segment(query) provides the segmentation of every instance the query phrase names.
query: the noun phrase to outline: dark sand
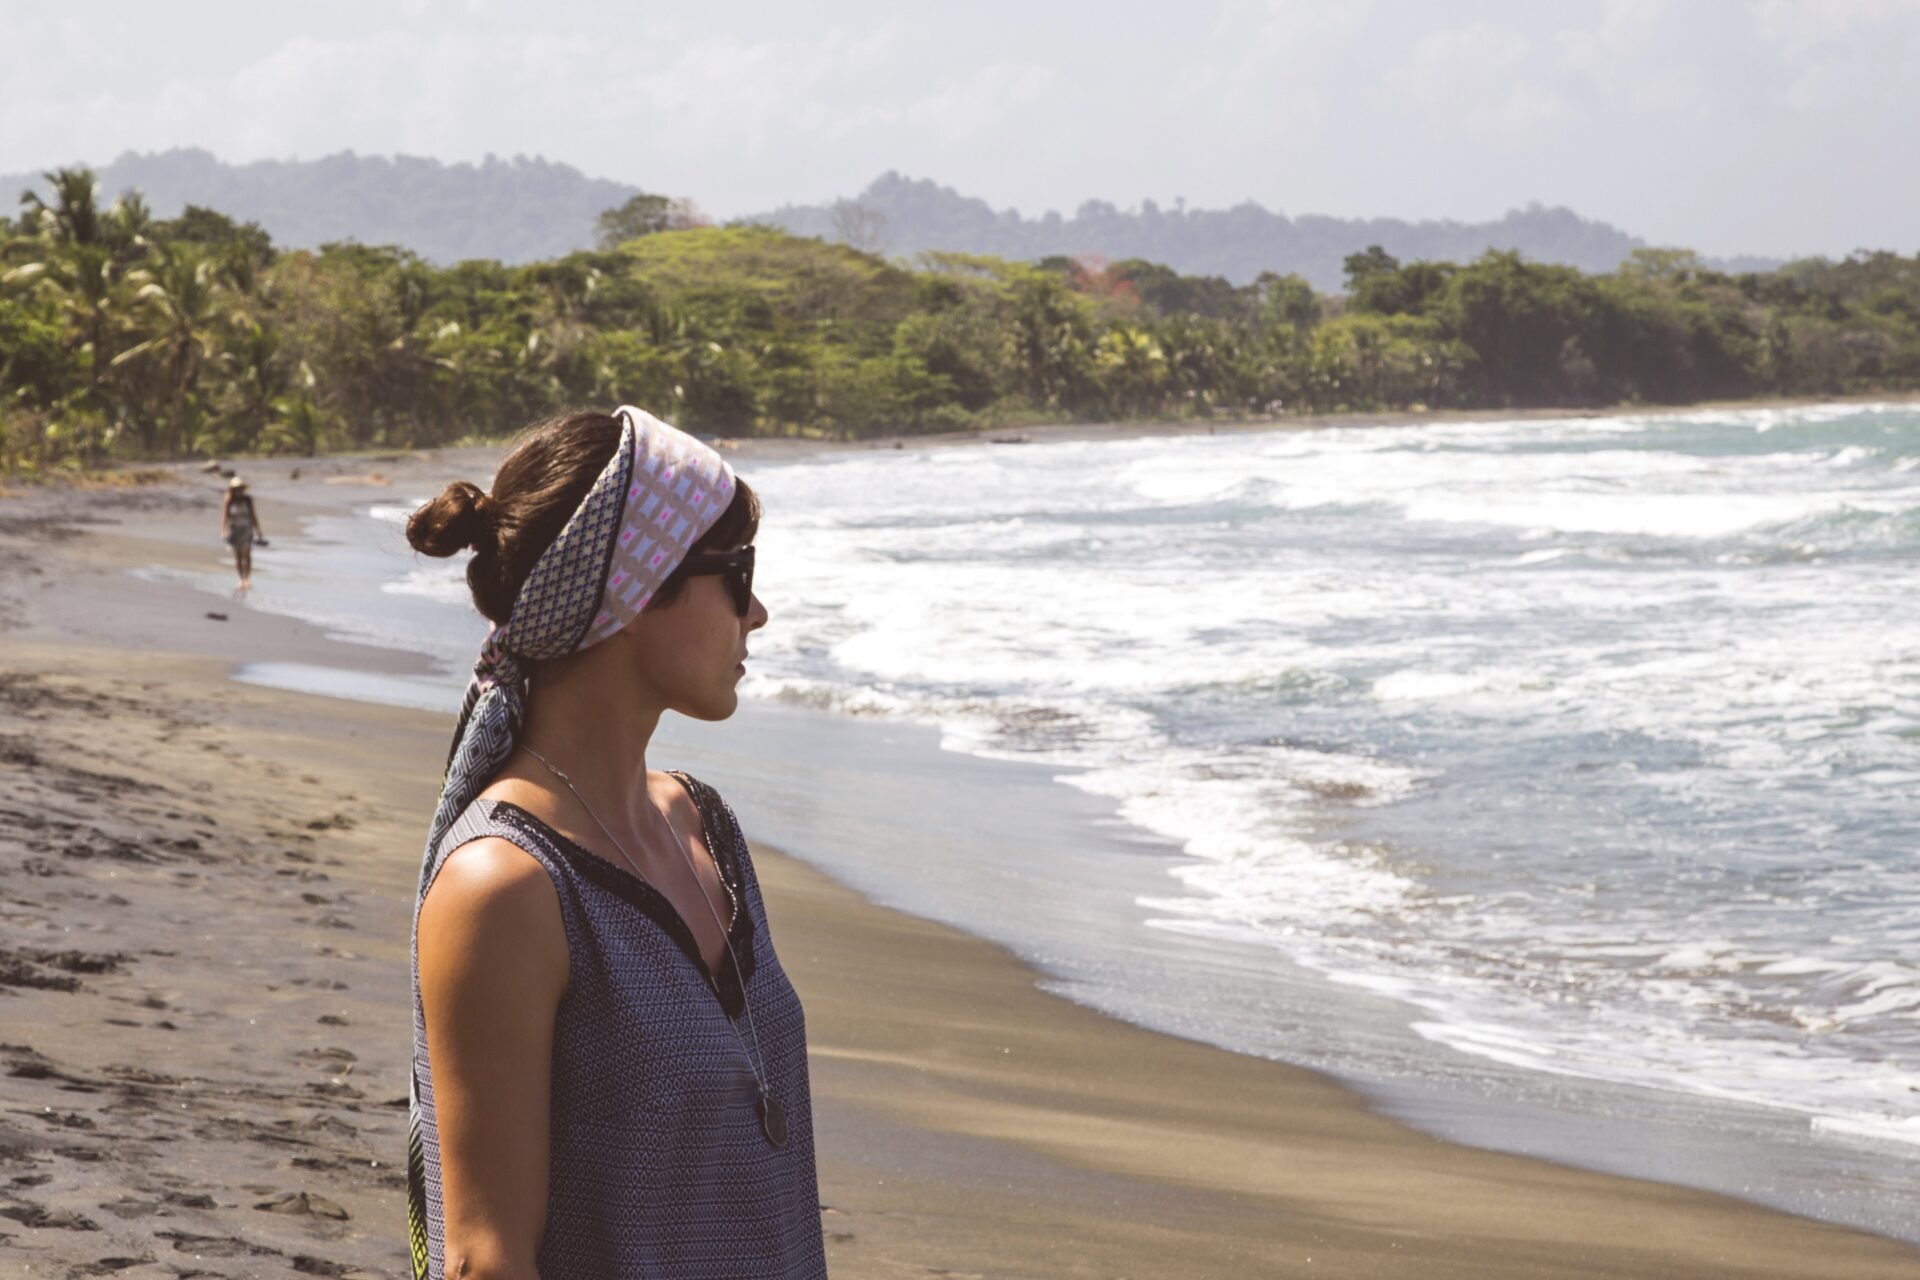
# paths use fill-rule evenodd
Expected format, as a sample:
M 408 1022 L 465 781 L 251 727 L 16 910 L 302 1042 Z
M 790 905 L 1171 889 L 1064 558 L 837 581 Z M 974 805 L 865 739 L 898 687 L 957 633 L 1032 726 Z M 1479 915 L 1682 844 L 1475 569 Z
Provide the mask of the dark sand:
M 213 563 L 217 490 L 186 470 L 153 488 L 33 493 L 0 501 L 0 1220 L 0 1275 L 402 1275 L 408 920 L 419 851 L 451 725 L 444 717 L 268 690 L 225 678 L 236 659 L 302 661 L 404 674 L 427 669 L 417 656 L 335 645 L 312 628 L 183 587 L 128 578 L 129 566 Z M 1712 1195 L 1451 1145 L 1372 1114 L 1357 1096 L 1316 1074 L 1143 1031 L 1039 991 L 1034 972 L 992 944 L 877 906 L 756 842 L 776 943 L 808 1009 L 829 1261 L 836 1277 L 952 1276 L 1743 1277 L 1920 1277 L 1920 1250 Z M 372 497 L 379 484 L 324 485 L 327 475 L 436 480 L 485 471 L 491 451 L 454 457 L 353 460 L 251 467 L 269 533 L 290 538 L 299 512 Z

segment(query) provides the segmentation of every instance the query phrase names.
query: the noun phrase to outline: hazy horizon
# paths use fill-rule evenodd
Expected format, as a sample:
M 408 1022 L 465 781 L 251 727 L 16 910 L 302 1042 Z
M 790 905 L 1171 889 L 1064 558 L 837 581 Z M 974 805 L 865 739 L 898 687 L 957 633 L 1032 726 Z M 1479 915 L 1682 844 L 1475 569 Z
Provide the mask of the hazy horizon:
M 1547 11 L 1506 0 L 1434 10 L 1402 0 L 1358 0 L 1335 10 L 1291 0 L 1215 0 L 1191 18 L 1148 7 L 985 5 L 902 20 L 894 7 L 856 0 L 805 13 L 763 3 L 668 19 L 559 0 L 532 15 L 484 0 L 340 3 L 324 17 L 210 0 L 167 11 L 121 3 L 83 19 L 0 0 L 0 22 L 19 35 L 0 50 L 0 74 L 15 88 L 0 127 L 0 174 L 195 145 L 229 162 L 410 153 L 455 163 L 522 154 L 570 164 L 586 174 L 692 198 L 721 219 L 854 195 L 888 169 L 929 179 L 1029 217 L 1091 201 L 1223 209 L 1249 199 L 1282 214 L 1488 221 L 1532 203 L 1567 207 L 1657 244 L 1682 245 L 1712 256 L 1840 256 L 1859 248 L 1920 252 L 1920 227 L 1906 212 L 1920 191 L 1902 136 L 1920 112 L 1920 0 L 1588 0 Z

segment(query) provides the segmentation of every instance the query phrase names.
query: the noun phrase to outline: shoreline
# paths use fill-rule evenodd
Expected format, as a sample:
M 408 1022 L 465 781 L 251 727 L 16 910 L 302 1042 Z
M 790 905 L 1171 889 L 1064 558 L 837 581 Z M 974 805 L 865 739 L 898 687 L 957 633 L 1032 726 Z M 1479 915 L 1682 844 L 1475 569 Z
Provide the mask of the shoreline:
M 1096 423 L 1067 423 L 918 436 L 886 437 L 883 447 L 891 448 L 896 438 L 909 445 L 932 444 L 992 443 L 991 434 L 1029 435 L 1031 441 L 1090 440 L 1350 428 L 1364 429 L 1462 423 L 1598 419 L 1628 417 L 1664 417 L 1713 412 L 1747 412 L 1833 405 L 1899 404 L 1920 402 L 1920 391 L 1821 397 L 1766 397 L 1742 400 L 1705 401 L 1682 405 L 1630 405 L 1572 408 L 1369 410 L 1251 419 L 1184 420 Z M 869 442 L 820 442 L 857 448 Z M 746 443 L 758 443 L 760 438 L 742 438 Z
M 1339 1275 L 1917 1275 L 1920 1253 L 1897 1243 L 1703 1193 L 1446 1144 L 1379 1116 L 1356 1093 L 1313 1072 L 1140 1029 L 1039 989 L 1045 975 L 996 945 L 876 905 L 755 841 L 782 954 L 808 1005 L 822 1141 L 822 1190 L 835 1275 L 921 1274 L 933 1264 L 993 1274 L 1242 1274 L 1304 1260 Z M 100 788 L 65 774 L 50 743 L 84 756 L 84 773 L 165 765 L 161 788 L 185 781 L 243 844 L 300 835 L 247 789 L 264 769 L 301 767 L 320 795 L 367 797 L 350 827 L 325 826 L 308 838 L 338 845 L 345 890 L 303 890 L 355 902 L 289 906 L 334 933 L 311 945 L 355 952 L 352 984 L 391 992 L 394 947 L 404 976 L 406 899 L 444 745 L 445 718 L 235 684 L 230 663 L 252 656 L 399 670 L 426 659 L 335 643 L 307 624 L 236 608 L 225 626 L 208 628 L 206 594 L 166 582 L 127 585 L 128 557 L 205 565 L 210 554 L 197 539 L 99 531 L 64 537 L 57 512 L 24 524 L 0 502 L 0 615 L 19 689 L 37 685 L 30 707 L 10 697 L 3 735 L 35 734 L 33 778 Z M 107 1090 L 114 1064 L 77 1062 L 111 1033 L 54 1015 L 61 1032 L 32 1050 L 54 1065 L 7 1081 L 10 1111 L 64 1080 Z M 361 995 L 339 1032 L 301 1052 L 346 1051 L 363 1082 L 393 1068 L 403 1036 L 377 1021 L 405 1016 L 403 980 L 398 1003 Z M 354 1184 L 341 1166 L 310 1190 L 367 1224 L 363 1238 L 334 1237 L 340 1257 L 375 1266 L 386 1222 L 379 1183 Z M 227 1184 L 208 1211 L 156 1200 L 155 1216 L 204 1212 L 265 1249 L 278 1240 L 241 1229 L 272 1221 Z M 78 980 L 125 1004 L 161 970 L 172 988 L 195 991 L 166 956 L 144 955 L 123 975 Z M 393 1144 L 377 1107 L 350 1099 L 295 1121 L 367 1134 L 366 1150 Z M 174 738 L 129 759 L 115 723 L 89 705 Z M 183 867 L 155 873 L 154 902 L 190 921 L 217 910 L 165 893 Z M 286 985 L 343 962 L 318 952 L 279 957 Z M 210 722 L 169 724 L 167 699 L 221 710 Z M 29 988 L 35 1006 L 69 1010 L 92 993 Z M 192 510 L 156 489 L 136 500 L 157 515 Z M 161 1070 L 178 1081 L 218 1069 L 190 1056 Z M 81 1232 L 32 1226 L 15 1236 L 81 1242 Z M 341 753 L 337 747 L 372 725 L 389 740 Z M 170 839 L 216 842 L 218 827 L 189 824 Z M 319 1232 L 345 1221 L 308 1212 L 287 1222 Z M 70 899 L 82 926 L 104 911 L 96 897 Z M 114 1231 L 97 1198 L 71 1208 Z M 107 642 L 130 633 L 155 637 L 149 652 Z M 237 849 L 235 874 L 244 884 L 255 851 Z M 202 985 L 198 1003 L 213 1006 L 233 993 Z M 289 1053 L 308 1026 L 283 1023 Z M 173 1008 L 197 1001 L 147 990 Z M 48 598 L 48 571 L 68 575 Z M 46 1207 L 53 1191 L 19 1192 Z M 59 1097 L 70 1115 L 90 1100 Z M 142 1185 L 116 1203 L 157 1194 Z
M 1571 408 L 1372 410 L 1259 418 L 1053 423 L 921 434 L 885 435 L 849 440 L 779 436 L 717 437 L 730 459 L 740 463 L 778 462 L 818 455 L 913 447 L 1096 441 L 1265 432 L 1387 428 L 1441 424 L 1674 416 L 1718 412 L 1752 412 L 1829 405 L 1920 404 L 1920 390 L 1884 393 L 1718 400 L 1679 405 L 1629 405 Z M 224 463 L 236 469 L 288 468 L 338 484 L 358 464 L 387 483 L 391 480 L 377 465 L 499 456 L 512 437 L 486 442 L 299 455 L 223 455 Z M 191 481 L 205 459 L 167 459 L 152 461 L 119 461 L 75 474 L 89 479 L 120 474 L 157 473 Z M 0 483 L 0 499 L 32 492 L 39 484 L 28 481 L 25 489 L 9 491 Z M 87 487 L 85 479 L 75 486 L 73 476 L 55 477 L 50 487 Z

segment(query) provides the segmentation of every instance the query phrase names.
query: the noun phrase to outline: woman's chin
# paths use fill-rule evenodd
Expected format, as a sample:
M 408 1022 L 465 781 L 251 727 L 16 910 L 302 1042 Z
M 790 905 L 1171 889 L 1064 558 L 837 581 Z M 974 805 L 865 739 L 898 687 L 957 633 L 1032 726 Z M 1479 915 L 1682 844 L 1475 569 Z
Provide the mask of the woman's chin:
M 739 698 L 737 692 L 730 687 L 695 702 L 690 702 L 679 710 L 689 718 L 712 722 L 722 721 L 731 717 L 738 708 Z

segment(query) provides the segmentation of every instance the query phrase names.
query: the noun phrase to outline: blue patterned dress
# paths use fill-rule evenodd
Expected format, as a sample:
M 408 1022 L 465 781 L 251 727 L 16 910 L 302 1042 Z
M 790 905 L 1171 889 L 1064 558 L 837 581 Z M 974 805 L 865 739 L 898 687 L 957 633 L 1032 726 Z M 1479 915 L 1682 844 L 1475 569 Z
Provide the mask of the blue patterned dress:
M 504 838 L 537 859 L 557 891 L 569 949 L 569 978 L 556 1017 L 552 1067 L 548 1207 L 538 1263 L 542 1280 L 722 1280 L 825 1276 L 802 1008 L 771 946 L 757 878 L 738 821 L 717 792 L 678 773 L 700 809 L 704 841 L 735 904 L 729 957 L 710 978 L 693 935 L 667 899 L 645 881 L 575 844 L 517 805 L 483 799 L 474 800 L 438 845 L 428 881 L 456 848 L 487 835 Z M 444 1214 L 431 1073 L 418 980 L 416 937 L 414 993 L 414 1067 L 421 1120 L 422 1176 L 430 1276 L 444 1276 Z M 751 1045 L 742 991 L 750 1002 L 770 1092 L 785 1109 L 789 1133 L 783 1148 L 768 1142 L 756 1108 L 758 1089 L 742 1039 Z

